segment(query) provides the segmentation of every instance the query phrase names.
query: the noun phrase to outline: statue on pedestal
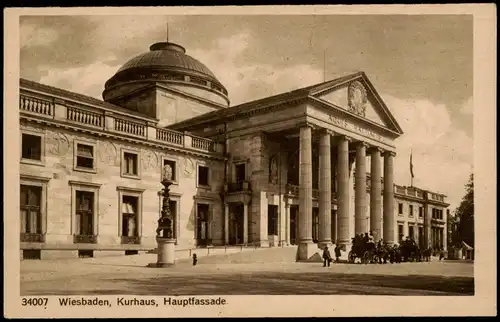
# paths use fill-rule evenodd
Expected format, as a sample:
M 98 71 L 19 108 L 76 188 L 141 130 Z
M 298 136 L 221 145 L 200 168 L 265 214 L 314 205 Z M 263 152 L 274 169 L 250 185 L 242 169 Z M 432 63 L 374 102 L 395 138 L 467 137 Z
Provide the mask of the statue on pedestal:
M 174 238 L 173 229 L 173 220 L 170 209 L 169 187 L 172 183 L 172 167 L 168 164 L 163 167 L 162 172 L 162 180 L 161 182 L 164 187 L 162 191 L 163 201 L 162 205 L 161 216 L 158 222 L 158 228 L 156 229 L 156 233 L 157 237 L 168 238 L 170 239 Z

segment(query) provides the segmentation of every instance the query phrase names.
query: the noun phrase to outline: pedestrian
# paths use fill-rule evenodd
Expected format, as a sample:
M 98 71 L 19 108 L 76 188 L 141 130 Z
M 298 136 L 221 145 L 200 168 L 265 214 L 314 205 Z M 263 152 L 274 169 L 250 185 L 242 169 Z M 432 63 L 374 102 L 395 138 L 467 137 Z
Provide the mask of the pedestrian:
M 197 257 L 196 253 L 193 253 L 192 258 L 193 262 L 193 266 L 196 266 L 197 264 Z
M 440 251 L 439 259 L 441 262 L 442 258 L 443 260 L 445 256 L 444 252 L 444 248 L 441 248 Z
M 331 263 L 332 259 L 331 255 L 327 246 L 325 246 L 323 252 L 323 267 L 326 267 L 328 265 L 329 268 Z
M 336 261 L 337 262 L 339 262 L 341 254 L 341 252 L 340 245 L 337 244 L 334 251 L 335 251 Z

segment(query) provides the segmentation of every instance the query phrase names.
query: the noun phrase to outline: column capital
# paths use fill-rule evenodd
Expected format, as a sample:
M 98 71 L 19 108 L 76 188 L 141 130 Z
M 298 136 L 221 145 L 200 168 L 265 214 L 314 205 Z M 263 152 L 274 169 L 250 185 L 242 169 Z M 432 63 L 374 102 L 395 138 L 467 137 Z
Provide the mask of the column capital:
M 355 145 L 357 146 L 366 147 L 364 148 L 369 148 L 370 146 L 369 144 L 363 141 L 359 141 L 355 142 Z
M 386 151 L 382 148 L 377 146 L 373 146 L 373 145 L 369 147 L 368 152 L 371 153 L 376 152 L 380 152 L 382 154 Z
M 299 123 L 298 126 L 300 128 L 306 128 L 315 129 L 316 127 L 315 125 L 310 122 L 306 121 Z
M 345 140 L 349 143 L 352 143 L 353 142 L 353 138 L 346 135 L 338 134 L 340 135 L 336 135 L 335 138 L 339 140 Z
M 318 129 L 318 131 L 320 134 L 327 134 L 331 136 L 336 136 L 334 135 L 337 133 L 332 130 L 325 128 L 322 128 Z
M 389 156 L 394 157 L 396 156 L 396 152 L 392 151 L 389 151 L 387 150 L 383 152 L 384 157 L 385 156 Z

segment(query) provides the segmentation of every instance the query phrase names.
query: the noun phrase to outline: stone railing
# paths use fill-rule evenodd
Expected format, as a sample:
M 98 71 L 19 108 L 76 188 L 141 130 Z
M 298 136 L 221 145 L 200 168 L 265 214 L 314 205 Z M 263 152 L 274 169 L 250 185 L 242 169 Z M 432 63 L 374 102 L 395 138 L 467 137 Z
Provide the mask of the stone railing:
M 20 242 L 27 242 L 44 243 L 45 241 L 45 236 L 44 234 L 36 233 L 21 233 L 20 236 Z
M 103 119 L 104 115 L 92 112 L 82 109 L 71 107 L 67 107 L 67 120 L 73 122 L 98 127 L 102 127 L 104 124 Z
M 156 139 L 174 144 L 179 145 L 183 145 L 184 143 L 184 136 L 182 133 L 170 130 L 164 129 L 157 129 L 156 132 Z
M 36 98 L 22 94 L 20 96 L 20 112 L 26 116 L 33 117 L 38 116 L 60 122 L 65 123 L 69 123 L 73 126 L 81 125 L 92 128 L 96 130 L 115 133 L 121 135 L 125 134 L 140 139 L 168 145 L 174 145 L 185 149 L 198 151 L 205 153 L 213 153 L 222 155 L 223 151 L 223 144 L 215 142 L 209 139 L 191 135 L 186 132 L 184 133 L 157 127 L 156 124 L 146 117 L 137 116 L 103 108 L 83 105 L 79 106 L 66 106 L 64 101 L 58 98 L 53 100 Z
M 134 136 L 138 136 L 145 137 L 146 135 L 146 125 L 114 117 L 114 130 L 134 135 Z
M 211 140 L 199 137 L 192 136 L 192 147 L 196 149 L 212 152 L 214 151 L 214 142 Z
M 31 113 L 38 114 L 45 116 L 54 116 L 54 102 L 52 101 L 39 99 L 26 96 L 20 96 L 20 110 Z
M 75 244 L 93 244 L 97 243 L 97 236 L 93 235 L 73 235 L 73 240 Z
M 225 188 L 226 192 L 231 193 L 237 192 L 250 191 L 250 183 L 247 181 L 242 181 L 238 182 L 226 183 Z

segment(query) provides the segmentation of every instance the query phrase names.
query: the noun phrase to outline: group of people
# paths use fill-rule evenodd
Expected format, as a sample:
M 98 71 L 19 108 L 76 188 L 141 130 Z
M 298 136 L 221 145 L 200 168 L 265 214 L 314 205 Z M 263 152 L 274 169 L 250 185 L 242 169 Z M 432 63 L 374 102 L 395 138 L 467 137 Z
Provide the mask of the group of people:
M 431 249 L 420 249 L 413 238 L 407 237 L 401 241 L 400 245 L 396 244 L 392 245 L 386 244 L 382 238 L 376 243 L 371 231 L 368 233 L 355 235 L 352 239 L 352 247 L 351 256 L 360 258 L 364 257 L 368 257 L 367 262 L 389 263 L 399 263 L 409 261 L 421 261 L 423 260 L 430 261 L 430 257 Z M 323 248 L 323 267 L 329 266 L 333 259 L 327 246 Z M 341 255 L 341 245 L 335 245 L 335 252 L 336 262 L 339 262 Z M 438 256 L 441 261 L 444 257 L 444 250 L 442 248 Z

